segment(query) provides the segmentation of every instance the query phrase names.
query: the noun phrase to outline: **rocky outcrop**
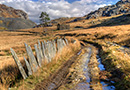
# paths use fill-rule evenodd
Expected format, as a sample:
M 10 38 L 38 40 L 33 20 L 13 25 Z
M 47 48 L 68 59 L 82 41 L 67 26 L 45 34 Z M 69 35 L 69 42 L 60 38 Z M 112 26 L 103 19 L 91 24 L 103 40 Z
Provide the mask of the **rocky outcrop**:
M 8 30 L 12 29 L 11 30 L 15 29 L 19 29 L 34 28 L 32 27 L 36 26 L 36 24 L 30 20 L 28 18 L 27 12 L 26 14 L 24 11 L 15 9 L 11 7 L 9 7 L 3 4 L 0 4 L 0 30 L 4 30 L 7 29 L 5 30 L 10 29 Z
M 106 6 L 102 8 L 100 8 L 97 10 L 92 12 L 87 15 L 83 16 L 86 17 L 86 19 L 97 18 L 97 17 L 108 16 L 112 16 L 120 14 L 129 13 L 130 13 L 130 0 L 120 0 L 120 1 L 115 4 L 116 5 Z
M 11 7 L 9 7 L 3 4 L 0 4 L 0 17 L 11 18 L 17 18 L 28 19 L 28 17 L 27 13 L 23 12 L 25 11 L 15 9 Z

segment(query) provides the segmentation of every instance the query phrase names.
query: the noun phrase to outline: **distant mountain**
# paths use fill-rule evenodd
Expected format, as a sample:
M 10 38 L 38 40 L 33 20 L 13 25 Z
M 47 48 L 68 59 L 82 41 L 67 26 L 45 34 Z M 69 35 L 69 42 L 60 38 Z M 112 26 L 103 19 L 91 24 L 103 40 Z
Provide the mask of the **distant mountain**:
M 100 17 L 109 16 L 119 15 L 118 14 L 130 13 L 130 0 L 120 0 L 120 1 L 115 4 L 116 5 L 106 6 L 102 8 L 99 8 L 99 9 L 88 14 L 84 16 L 86 19 L 96 18 Z
M 30 20 L 28 18 L 27 12 L 26 14 L 25 12 L 21 10 L 15 9 L 11 7 L 5 6 L 7 5 L 0 4 L 0 30 L 3 29 L 1 30 L 6 29 L 22 29 L 31 28 L 35 26 L 36 24 Z

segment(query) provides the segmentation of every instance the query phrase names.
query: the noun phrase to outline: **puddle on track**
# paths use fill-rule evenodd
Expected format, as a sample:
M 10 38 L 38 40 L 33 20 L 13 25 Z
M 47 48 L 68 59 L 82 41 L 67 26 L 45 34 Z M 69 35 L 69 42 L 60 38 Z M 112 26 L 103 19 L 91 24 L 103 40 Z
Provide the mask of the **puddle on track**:
M 111 81 L 107 83 L 107 82 L 102 81 L 100 82 L 102 85 L 102 89 L 105 90 L 115 90 L 115 87 L 112 85 L 111 84 L 115 82 L 113 81 Z M 99 63 L 98 68 L 99 66 L 100 71 L 106 70 L 105 69 L 105 68 L 103 64 L 101 63 L 102 59 L 98 56 L 100 55 L 97 55 L 97 59 Z M 110 82 L 111 82 L 111 83 L 110 84 Z
M 88 52 L 90 53 L 86 53 L 83 55 L 84 59 L 83 57 L 83 62 L 86 62 L 84 63 L 83 63 L 82 67 L 83 67 L 84 76 L 86 77 L 86 81 L 78 83 L 79 84 L 75 85 L 77 86 L 70 90 L 91 90 L 90 86 L 89 82 L 90 84 L 90 79 L 88 71 L 88 66 L 87 66 L 91 56 L 92 50 L 91 48 L 88 48 Z
M 86 77 L 86 81 L 85 82 L 81 82 L 78 84 L 77 84 L 75 88 L 71 89 L 72 90 L 93 90 L 90 88 L 90 84 L 91 78 L 90 80 L 88 69 L 88 65 L 91 55 L 92 51 L 91 48 L 88 48 L 89 53 L 86 53 L 82 56 L 84 56 L 85 63 L 83 65 L 83 71 L 85 72 L 84 75 Z M 115 88 L 112 84 L 114 83 L 114 81 L 106 82 L 102 81 L 100 82 L 102 85 L 102 89 L 105 90 L 115 90 Z M 97 59 L 99 63 L 98 68 L 99 66 L 100 71 L 106 70 L 105 69 L 105 68 L 103 64 L 101 63 L 101 59 L 97 54 Z
M 92 52 L 92 49 L 90 48 L 88 48 L 88 53 L 85 53 L 83 56 L 83 63 L 84 61 L 83 65 L 80 66 L 83 67 L 84 77 L 85 75 L 86 81 L 81 82 L 76 85 L 77 86 L 70 90 L 92 90 L 90 87 L 90 82 L 91 80 L 89 76 L 88 67 L 88 63 L 89 63 Z M 105 90 L 115 90 L 115 87 L 112 85 L 110 84 L 115 83 L 113 81 L 107 82 L 102 81 L 100 82 L 102 85 L 102 89 Z M 105 68 L 103 64 L 101 63 L 101 59 L 97 54 L 97 59 L 99 63 L 98 68 L 99 66 L 100 71 L 106 70 L 105 69 Z M 55 89 L 53 88 L 57 86 L 53 83 L 52 82 L 50 86 L 49 84 L 48 90 L 50 90 Z M 80 55 L 81 51 L 80 52 L 76 55 Z

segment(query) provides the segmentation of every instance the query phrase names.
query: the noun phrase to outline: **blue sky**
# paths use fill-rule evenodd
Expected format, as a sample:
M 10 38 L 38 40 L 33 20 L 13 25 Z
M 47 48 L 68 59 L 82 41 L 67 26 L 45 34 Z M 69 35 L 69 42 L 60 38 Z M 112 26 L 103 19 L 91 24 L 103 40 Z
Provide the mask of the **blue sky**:
M 39 23 L 39 16 L 42 11 L 45 12 L 47 12 L 50 16 L 51 19 L 55 19 L 61 17 L 80 17 L 85 15 L 91 12 L 92 11 L 96 10 L 101 7 L 103 7 L 107 5 L 111 5 L 116 3 L 116 2 L 120 0 L 0 0 L 1 5 L 2 4 L 6 4 L 4 5 L 10 6 L 16 9 L 20 9 L 26 12 L 31 20 L 37 23 Z
M 68 1 L 70 3 L 74 2 L 75 1 L 81 1 L 79 0 L 65 0 Z
M 79 0 L 64 0 L 70 3 L 77 1 L 81 1 Z M 37 0 L 32 0 L 35 1 L 39 1 Z M 46 0 L 46 1 L 47 1 L 48 0 Z

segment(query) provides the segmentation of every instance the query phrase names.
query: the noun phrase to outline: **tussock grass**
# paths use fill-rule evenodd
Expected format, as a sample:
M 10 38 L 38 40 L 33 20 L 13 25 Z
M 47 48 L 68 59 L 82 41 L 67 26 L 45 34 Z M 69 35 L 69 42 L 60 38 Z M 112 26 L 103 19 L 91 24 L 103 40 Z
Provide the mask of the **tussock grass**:
M 70 43 L 69 46 L 64 47 L 61 53 L 58 53 L 54 59 L 53 58 L 52 62 L 47 64 L 47 63 L 44 64 L 42 68 L 39 68 L 37 73 L 35 73 L 31 76 L 26 79 L 27 80 L 17 80 L 17 82 L 15 82 L 17 78 L 18 79 L 17 76 L 14 75 L 16 73 L 18 74 L 17 72 L 19 72 L 19 70 L 17 71 L 15 71 L 15 73 L 12 73 L 9 75 L 8 75 L 7 75 L 3 73 L 5 76 L 5 79 L 3 76 L 2 80 L 3 78 L 3 82 L 1 86 L 2 90 L 5 89 L 5 90 L 8 89 L 10 84 L 12 84 L 13 87 L 11 88 L 14 90 L 31 90 L 35 88 L 36 84 L 40 83 L 43 80 L 47 78 L 56 71 L 57 71 L 58 68 L 72 56 L 80 49 L 80 44 L 78 40 L 77 39 L 75 44 Z M 13 84 L 10 82 L 14 81 L 14 83 Z M 9 76 L 11 75 L 12 74 L 12 76 Z
M 121 89 L 124 90 L 130 88 L 130 56 L 126 53 L 125 55 L 123 52 L 116 50 L 120 47 L 113 46 L 111 46 L 108 48 L 104 47 L 103 50 L 105 53 L 101 54 L 104 56 L 102 56 L 103 62 L 102 60 L 103 64 L 105 64 L 107 70 L 113 73 L 115 73 L 114 75 L 118 78 L 113 80 L 117 80 L 116 81 L 115 85 L 117 89 Z

